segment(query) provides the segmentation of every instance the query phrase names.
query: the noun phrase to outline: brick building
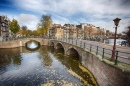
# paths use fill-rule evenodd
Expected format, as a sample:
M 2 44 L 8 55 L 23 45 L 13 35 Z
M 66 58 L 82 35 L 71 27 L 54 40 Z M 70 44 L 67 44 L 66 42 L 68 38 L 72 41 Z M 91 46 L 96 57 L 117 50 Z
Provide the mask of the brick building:
M 7 16 L 0 16 L 0 41 L 4 41 L 8 40 L 9 36 L 9 18 L 8 20 Z

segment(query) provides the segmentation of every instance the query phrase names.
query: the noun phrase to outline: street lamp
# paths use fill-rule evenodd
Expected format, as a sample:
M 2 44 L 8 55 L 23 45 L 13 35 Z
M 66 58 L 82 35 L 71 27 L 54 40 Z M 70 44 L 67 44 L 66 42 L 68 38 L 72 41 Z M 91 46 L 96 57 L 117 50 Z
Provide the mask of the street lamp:
M 115 52 L 116 48 L 116 40 L 117 28 L 118 25 L 120 20 L 122 19 L 119 18 L 117 18 L 113 20 L 116 27 L 115 28 L 114 41 L 113 50 L 112 51 L 112 55 L 111 59 L 115 59 L 115 54 L 116 50 Z

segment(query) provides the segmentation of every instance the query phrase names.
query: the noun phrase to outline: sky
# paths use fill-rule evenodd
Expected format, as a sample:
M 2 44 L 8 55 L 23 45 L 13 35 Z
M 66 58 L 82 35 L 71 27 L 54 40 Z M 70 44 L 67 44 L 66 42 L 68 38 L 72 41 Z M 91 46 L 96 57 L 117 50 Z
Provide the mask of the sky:
M 121 19 L 120 23 L 119 21 L 119 26 L 117 32 L 120 33 L 125 30 L 126 27 L 130 25 L 130 0 L 0 0 L 0 15 L 6 15 L 11 21 L 13 18 L 17 20 L 20 26 L 26 25 L 30 30 L 36 30 L 37 28 L 36 29 L 38 22 L 39 22 L 42 15 L 51 15 L 51 16 L 53 23 L 58 24 L 63 24 L 61 25 L 68 24 L 75 24 L 86 23 L 95 25 L 96 27 L 100 27 L 113 32 L 115 31 L 113 19 L 117 18 L 117 17 Z

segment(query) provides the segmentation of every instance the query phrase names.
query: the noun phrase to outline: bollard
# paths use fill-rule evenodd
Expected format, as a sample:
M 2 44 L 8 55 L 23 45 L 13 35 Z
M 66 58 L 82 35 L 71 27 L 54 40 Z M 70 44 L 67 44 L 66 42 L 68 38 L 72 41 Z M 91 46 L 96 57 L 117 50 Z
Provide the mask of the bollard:
M 92 45 L 90 43 L 90 53 L 91 51 L 91 47 Z
M 98 45 L 97 47 L 96 56 L 98 53 Z
M 82 41 L 80 41 L 80 47 L 82 47 Z
M 104 58 L 104 49 L 103 47 L 102 59 Z
M 118 59 L 118 52 L 120 51 L 116 51 L 116 55 L 115 64 L 113 65 L 117 65 Z
M 85 41 L 84 43 L 84 50 L 85 48 Z

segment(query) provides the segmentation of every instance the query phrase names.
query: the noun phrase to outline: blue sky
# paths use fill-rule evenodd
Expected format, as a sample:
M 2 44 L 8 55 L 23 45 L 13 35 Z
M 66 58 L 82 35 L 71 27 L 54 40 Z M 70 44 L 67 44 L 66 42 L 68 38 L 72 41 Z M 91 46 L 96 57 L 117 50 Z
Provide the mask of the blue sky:
M 129 24 L 130 26 L 130 0 L 0 0 L 0 15 L 7 15 L 11 21 L 13 18 L 17 19 L 20 25 L 20 26 L 25 25 L 30 29 L 33 30 L 37 29 L 36 28 L 36 26 L 40 19 L 43 14 L 47 14 L 51 15 L 54 24 L 55 23 L 62 24 L 62 25 L 66 23 L 75 24 L 83 23 L 87 23 L 95 25 L 97 27 L 99 27 L 104 28 L 113 32 L 115 32 L 113 19 L 117 18 L 118 17 L 122 19 L 119 24 L 118 31 L 118 33 L 122 32 Z

